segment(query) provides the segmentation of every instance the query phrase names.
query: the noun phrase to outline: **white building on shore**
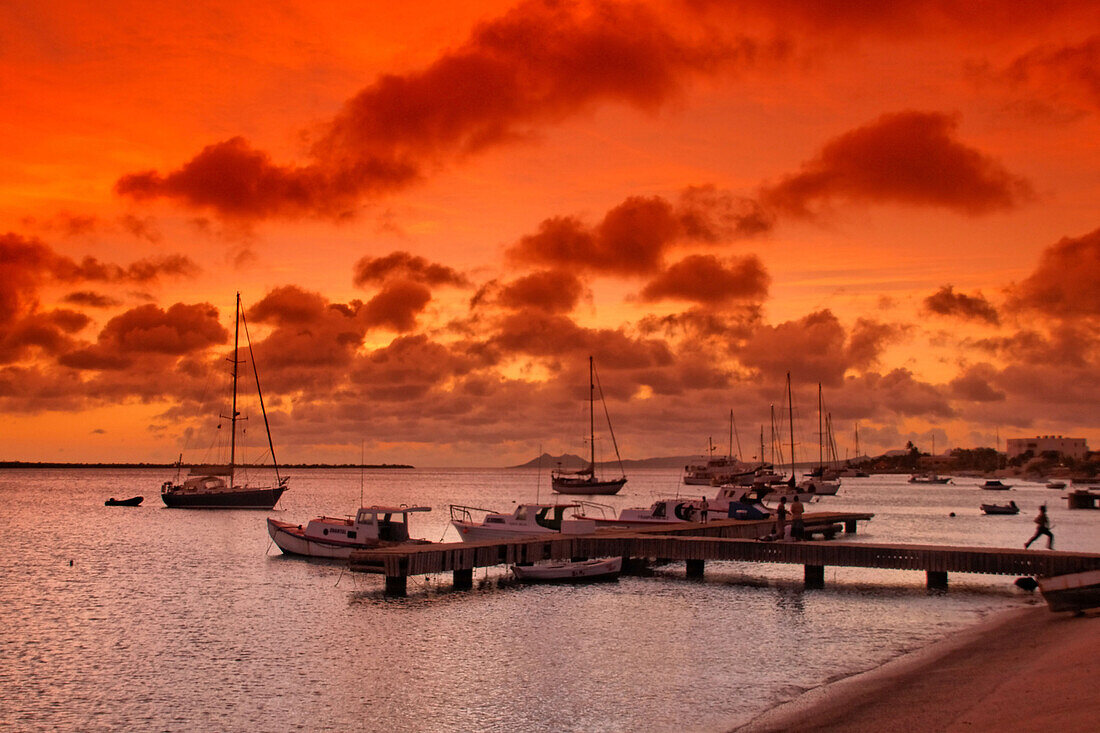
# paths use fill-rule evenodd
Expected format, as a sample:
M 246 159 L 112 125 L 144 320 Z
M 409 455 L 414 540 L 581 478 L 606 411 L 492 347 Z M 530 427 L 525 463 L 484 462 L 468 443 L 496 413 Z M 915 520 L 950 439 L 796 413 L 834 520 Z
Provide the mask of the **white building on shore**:
M 1088 451 L 1086 440 L 1082 438 L 1069 438 L 1058 435 L 1054 436 L 1049 435 L 1030 438 L 1009 438 L 1006 442 L 1006 453 L 1009 460 L 1030 450 L 1034 456 L 1038 456 L 1047 451 L 1052 451 L 1076 459 L 1083 458 Z

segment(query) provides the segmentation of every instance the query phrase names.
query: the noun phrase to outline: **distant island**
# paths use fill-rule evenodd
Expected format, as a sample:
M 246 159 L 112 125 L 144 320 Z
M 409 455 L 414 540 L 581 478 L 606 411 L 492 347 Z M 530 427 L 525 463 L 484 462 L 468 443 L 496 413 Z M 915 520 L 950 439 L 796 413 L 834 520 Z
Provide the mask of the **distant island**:
M 0 461 L 0 468 L 69 468 L 116 469 L 148 468 L 153 469 L 173 469 L 177 467 L 177 463 L 103 463 Z M 335 464 L 313 463 L 301 463 L 297 464 L 280 464 L 281 469 L 313 469 L 317 468 L 332 469 L 413 469 L 414 466 L 406 464 Z M 258 468 L 255 466 L 241 466 L 241 468 Z M 190 467 L 187 463 L 182 467 Z

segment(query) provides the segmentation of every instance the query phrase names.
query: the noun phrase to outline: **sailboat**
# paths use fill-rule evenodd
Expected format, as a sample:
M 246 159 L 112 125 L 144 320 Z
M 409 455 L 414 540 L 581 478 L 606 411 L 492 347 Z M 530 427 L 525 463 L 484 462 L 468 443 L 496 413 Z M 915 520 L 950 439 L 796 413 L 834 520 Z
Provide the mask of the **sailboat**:
M 589 402 L 590 406 L 590 433 L 589 437 L 590 459 L 586 468 L 573 472 L 555 468 L 551 475 L 551 486 L 554 491 L 564 494 L 603 495 L 616 494 L 627 481 L 619 452 L 601 389 L 600 395 L 619 466 L 621 477 L 612 479 L 599 479 L 596 474 L 594 403 L 596 390 L 593 356 L 589 356 L 590 386 Z
M 232 409 L 228 419 L 231 425 L 229 463 L 224 465 L 200 465 L 191 467 L 188 478 L 180 484 L 178 473 L 176 482 L 166 481 L 161 488 L 161 497 L 167 507 L 203 509 L 272 509 L 286 490 L 289 477 L 280 476 L 254 358 L 238 291 L 236 295 L 236 308 L 232 365 Z M 240 328 L 243 323 L 250 357 L 252 362 L 258 396 L 275 473 L 275 484 L 264 485 L 237 484 L 237 422 L 242 419 L 237 405 L 239 366 L 241 361 L 238 357 Z M 182 456 L 177 466 L 182 467 Z

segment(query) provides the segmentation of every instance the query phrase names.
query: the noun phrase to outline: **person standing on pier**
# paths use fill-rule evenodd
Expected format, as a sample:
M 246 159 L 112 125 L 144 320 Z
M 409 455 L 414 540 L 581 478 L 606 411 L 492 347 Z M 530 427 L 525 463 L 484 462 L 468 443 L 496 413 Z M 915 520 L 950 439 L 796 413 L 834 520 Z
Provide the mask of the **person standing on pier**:
M 1046 512 L 1046 505 L 1044 504 L 1039 507 L 1039 512 L 1034 521 L 1037 526 L 1034 534 L 1024 545 L 1026 550 L 1032 543 L 1042 535 L 1047 535 L 1048 549 L 1052 549 L 1053 541 L 1053 535 L 1050 529 L 1050 523 L 1049 518 Z
M 797 540 L 802 540 L 804 531 L 803 517 L 804 507 L 796 493 L 790 506 L 792 539 Z
M 784 539 L 784 535 L 786 526 L 787 510 L 786 501 L 785 497 L 781 497 L 775 511 L 776 525 L 775 534 L 776 532 L 776 538 L 780 540 Z
M 707 499 L 704 497 L 702 500 L 699 508 L 700 508 L 701 519 L 702 523 L 708 523 L 709 505 Z

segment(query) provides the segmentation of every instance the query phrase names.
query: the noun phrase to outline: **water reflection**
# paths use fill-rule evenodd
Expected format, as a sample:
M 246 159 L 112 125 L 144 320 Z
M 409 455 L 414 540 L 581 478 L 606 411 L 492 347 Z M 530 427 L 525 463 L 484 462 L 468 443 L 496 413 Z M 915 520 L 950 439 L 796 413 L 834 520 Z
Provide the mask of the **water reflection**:
M 903 571 L 828 570 L 825 590 L 803 591 L 801 566 L 708 563 L 703 581 L 686 583 L 683 562 L 603 585 L 528 587 L 513 582 L 504 568 L 477 571 L 473 590 L 452 591 L 450 573 L 409 580 L 408 598 L 384 599 L 382 577 L 345 572 L 343 564 L 271 555 L 262 512 L 178 512 L 151 504 L 122 512 L 101 505 L 106 496 L 143 493 L 166 478 L 156 471 L 0 472 L 0 530 L 6 538 L 30 538 L 0 566 L 0 719 L 18 729 L 417 730 L 722 730 L 791 694 L 941 636 L 1019 598 L 1007 580 L 953 575 L 948 593 L 928 593 L 922 574 Z M 1031 518 L 994 524 L 965 514 L 978 495 L 966 487 L 918 491 L 878 478 L 844 488 L 832 507 L 877 512 L 864 537 L 891 541 L 1021 545 Z M 367 503 L 421 502 L 436 509 L 414 528 L 417 536 L 455 539 L 447 524 L 447 503 L 504 507 L 530 493 L 530 472 L 390 471 L 365 476 Z M 348 512 L 359 502 L 359 472 L 316 471 L 297 474 L 280 514 L 299 518 Z M 615 506 L 646 504 L 676 480 L 669 472 L 637 472 Z M 1081 517 L 1055 513 L 1060 547 L 1086 549 L 1093 528 Z M 960 515 L 949 524 L 942 520 L 951 509 Z M 1015 501 L 1029 510 L 1026 490 Z

